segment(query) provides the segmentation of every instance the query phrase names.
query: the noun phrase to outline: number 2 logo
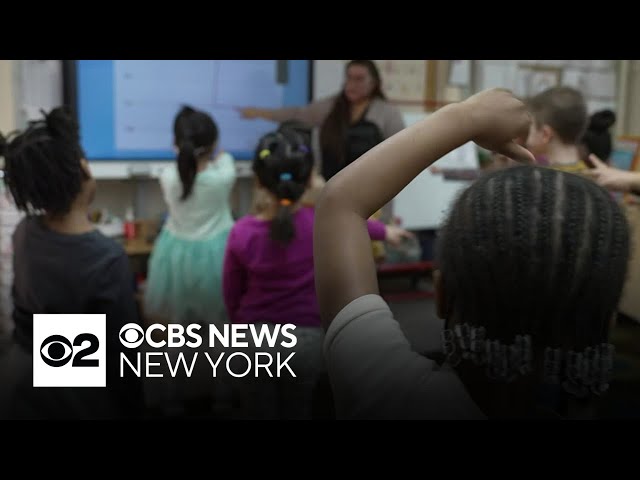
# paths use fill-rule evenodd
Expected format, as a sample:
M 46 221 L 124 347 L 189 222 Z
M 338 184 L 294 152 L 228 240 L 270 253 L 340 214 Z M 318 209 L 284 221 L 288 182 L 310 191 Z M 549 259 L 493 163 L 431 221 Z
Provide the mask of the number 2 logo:
M 65 365 L 73 358 L 72 367 L 99 367 L 99 359 L 90 359 L 84 358 L 98 351 L 99 345 L 99 340 L 94 334 L 84 333 L 76 336 L 72 344 L 70 340 L 63 336 L 59 335 L 52 335 L 46 338 L 42 343 L 40 347 L 40 354 L 43 361 L 48 365 L 52 367 L 60 367 Z M 89 345 L 79 350 L 74 354 L 73 347 L 81 347 L 85 342 L 89 342 Z

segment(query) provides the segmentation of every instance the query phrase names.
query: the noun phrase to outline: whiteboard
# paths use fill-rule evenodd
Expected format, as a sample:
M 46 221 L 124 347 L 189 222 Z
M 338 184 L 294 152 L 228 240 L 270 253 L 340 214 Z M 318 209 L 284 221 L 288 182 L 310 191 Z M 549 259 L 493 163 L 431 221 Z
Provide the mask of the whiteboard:
M 460 181 L 444 180 L 442 175 L 435 175 L 425 170 L 401 192 L 393 201 L 393 215 L 400 218 L 402 228 L 410 230 L 421 230 L 438 229 L 445 218 L 452 203 L 456 199 L 458 194 L 468 186 L 470 182 Z
M 439 228 L 446 216 L 450 207 L 457 197 L 471 182 L 467 181 L 445 180 L 442 174 L 432 174 L 427 168 L 393 199 L 393 215 L 399 217 L 402 227 L 411 230 L 426 230 Z M 440 168 L 479 168 L 477 146 L 470 142 L 451 152 L 437 161 L 434 165 Z M 407 126 L 420 120 L 429 114 L 423 113 L 406 113 L 404 116 Z
M 19 115 L 18 124 L 20 128 L 29 121 L 42 119 L 41 110 L 49 111 L 63 103 L 63 92 L 62 65 L 60 60 L 20 60 L 19 65 L 20 94 L 19 105 Z
M 218 126 L 220 136 L 218 146 L 238 159 L 247 160 L 252 159 L 256 143 L 262 135 L 275 128 L 275 123 L 262 119 L 245 119 L 239 111 L 242 107 L 275 108 L 306 105 L 309 100 L 309 60 L 278 61 L 274 60 L 77 60 L 75 64 L 75 75 L 67 75 L 69 90 L 77 93 L 70 101 L 76 103 L 84 151 L 91 161 L 139 161 L 174 160 L 173 137 L 173 123 L 176 114 L 184 104 L 211 114 Z
M 340 92 L 344 80 L 345 70 L 345 60 L 313 60 L 313 77 L 312 100 L 318 100 L 335 95 Z

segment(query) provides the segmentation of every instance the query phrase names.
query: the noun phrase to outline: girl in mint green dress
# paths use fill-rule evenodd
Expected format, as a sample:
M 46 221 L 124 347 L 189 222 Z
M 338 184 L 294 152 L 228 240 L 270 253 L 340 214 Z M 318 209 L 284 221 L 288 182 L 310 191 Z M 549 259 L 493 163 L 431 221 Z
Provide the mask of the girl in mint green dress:
M 233 224 L 229 201 L 230 194 L 236 177 L 236 172 L 233 157 L 227 153 L 221 153 L 211 162 L 218 138 L 218 129 L 213 119 L 206 113 L 185 106 L 177 116 L 174 123 L 174 137 L 178 152 L 177 164 L 168 167 L 161 173 L 160 182 L 169 213 L 168 218 L 156 243 L 150 259 L 148 279 L 145 297 L 145 314 L 154 318 L 161 318 L 173 323 L 219 323 L 225 314 L 222 298 L 222 274 L 224 254 L 228 234 Z

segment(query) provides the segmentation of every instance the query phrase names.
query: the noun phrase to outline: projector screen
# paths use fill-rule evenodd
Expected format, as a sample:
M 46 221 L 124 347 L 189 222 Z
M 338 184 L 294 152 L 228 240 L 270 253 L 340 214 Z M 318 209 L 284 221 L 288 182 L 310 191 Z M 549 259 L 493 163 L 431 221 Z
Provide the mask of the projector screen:
M 259 119 L 249 120 L 242 119 L 236 108 L 243 107 L 274 108 L 305 105 L 310 101 L 310 60 L 77 60 L 69 63 L 65 70 L 65 101 L 72 106 L 77 114 L 80 127 L 82 144 L 89 161 L 102 160 L 133 161 L 138 160 L 168 160 L 176 158 L 173 148 L 173 119 L 183 105 L 189 105 L 212 115 L 219 128 L 218 148 L 227 151 L 240 160 L 251 160 L 259 136 L 276 127 L 275 123 Z

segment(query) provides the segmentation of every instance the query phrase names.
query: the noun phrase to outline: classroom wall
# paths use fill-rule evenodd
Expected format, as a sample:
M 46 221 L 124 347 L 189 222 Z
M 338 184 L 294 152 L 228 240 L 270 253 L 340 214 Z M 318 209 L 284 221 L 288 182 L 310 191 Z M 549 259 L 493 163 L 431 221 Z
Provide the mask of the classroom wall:
M 616 106 L 616 91 L 618 82 L 608 82 L 606 78 L 618 76 L 619 61 L 607 60 L 472 60 L 470 70 L 470 90 L 476 91 L 492 86 L 514 87 L 517 91 L 518 78 L 524 77 L 523 71 L 532 67 L 547 68 L 558 68 L 562 70 L 564 84 L 571 84 L 598 77 L 599 91 L 589 97 L 589 104 L 592 109 Z M 0 128 L 4 123 L 13 127 L 18 123 L 16 119 L 16 107 L 37 112 L 37 108 L 48 108 L 61 102 L 61 62 L 56 60 L 39 61 L 33 60 L 14 61 L 10 60 L 0 60 Z M 314 60 L 314 87 L 313 98 L 317 99 L 336 93 L 340 88 L 344 73 L 344 60 Z M 449 61 L 437 61 L 435 80 L 437 84 L 436 89 L 439 100 L 446 100 L 448 87 Z M 625 98 L 634 98 L 640 88 L 640 60 L 629 61 L 631 65 L 629 89 Z M 640 107 L 629 113 L 630 129 L 635 131 L 640 125 Z M 404 67 L 407 63 L 423 64 L 424 60 L 404 61 L 393 61 Z M 16 75 L 20 75 L 21 89 L 18 93 L 13 80 Z M 19 105 L 14 104 L 15 93 L 20 94 Z M 402 110 L 415 110 L 415 108 L 402 105 Z M 397 76 L 390 81 L 397 82 Z M 383 70 L 383 78 L 387 75 Z
M 510 88 L 518 95 L 525 97 L 537 93 L 546 85 L 550 86 L 555 74 L 559 80 L 559 84 L 579 88 L 585 96 L 590 113 L 605 108 L 617 110 L 618 76 L 619 62 L 614 60 L 474 60 L 473 88 L 476 92 L 487 88 L 500 87 Z
M 640 98 L 640 60 L 627 61 L 628 65 L 626 80 L 627 99 L 636 99 L 635 101 L 626 101 L 624 107 L 623 121 L 625 125 L 625 133 L 629 135 L 640 135 L 640 102 L 636 100 Z
M 14 129 L 16 125 L 15 118 L 14 87 L 14 70 L 13 72 L 14 62 L 11 60 L 0 60 L 0 132 L 5 133 Z
M 610 60 L 461 60 L 451 61 L 401 60 L 395 61 L 377 60 L 386 92 L 392 101 L 396 101 L 401 111 L 431 110 L 439 103 L 460 100 L 469 95 L 487 88 L 498 87 L 508 88 L 523 97 L 536 93 L 557 78 L 560 85 L 578 87 L 585 95 L 590 113 L 605 108 L 617 110 L 619 105 L 618 95 L 620 91 L 620 61 Z M 346 60 L 314 60 L 314 99 L 319 99 L 338 92 L 342 84 Z M 427 105 L 411 105 L 405 100 L 419 100 L 423 96 Z M 414 85 L 418 87 L 415 94 L 402 92 L 412 90 Z M 430 94 L 436 105 L 428 105 Z M 633 61 L 635 70 L 639 68 L 639 61 Z M 411 69 L 420 77 L 413 79 Z
M 62 63 L 58 60 L 20 60 L 18 61 L 0 61 L 0 131 L 4 131 L 17 127 L 23 127 L 30 118 L 40 118 L 39 108 L 48 110 L 62 103 Z M 154 179 L 120 180 L 98 179 L 96 197 L 93 204 L 93 209 L 104 209 L 119 217 L 123 217 L 129 207 L 133 208 L 138 218 L 158 218 L 165 213 L 167 208 L 158 181 Z M 253 184 L 247 179 L 239 179 L 232 193 L 232 208 L 235 215 L 243 215 L 250 209 Z
M 61 62 L 56 60 L 40 61 L 28 60 L 20 61 L 2 60 L 0 64 L 0 130 L 5 131 L 20 124 L 41 104 L 46 108 L 61 103 Z M 468 85 L 449 85 L 452 61 L 438 61 L 433 63 L 436 67 L 434 78 L 437 84 L 435 90 L 438 100 L 456 100 L 478 90 L 492 86 L 512 87 L 523 67 L 531 66 L 546 67 L 561 67 L 572 81 L 583 78 L 577 74 L 603 74 L 607 78 L 617 74 L 617 63 L 613 61 L 584 61 L 540 60 L 528 61 L 506 60 L 468 60 Z M 162 214 L 166 209 L 157 181 L 139 181 L 137 186 L 131 181 L 100 180 L 95 204 L 96 208 L 106 208 L 119 216 L 123 215 L 129 205 L 135 206 L 139 216 L 156 217 Z M 340 88 L 343 80 L 345 60 L 314 60 L 314 85 L 313 98 L 317 99 L 336 93 Z M 640 102 L 627 102 L 624 120 L 617 125 L 619 129 L 626 127 L 623 133 L 640 134 Z M 241 180 L 234 190 L 235 211 L 240 215 L 246 212 L 251 196 L 251 181 Z M 640 61 L 631 61 L 625 98 L 637 98 L 640 94 Z M 606 91 L 604 96 L 589 98 L 590 109 L 616 106 L 616 81 L 615 87 Z M 407 124 L 413 123 L 414 117 L 424 111 L 424 105 L 400 105 Z M 392 77 L 385 69 L 385 61 L 378 61 L 387 84 L 395 82 L 394 87 L 403 88 L 398 76 Z M 395 61 L 395 66 L 400 69 L 410 67 L 412 62 L 419 66 L 425 64 L 424 60 L 409 61 Z M 17 112 L 25 112 L 19 119 Z
M 11 287 L 13 280 L 11 236 L 20 217 L 10 205 L 7 199 L 4 184 L 0 178 L 0 336 L 11 331 L 13 324 L 11 317 L 12 308 L 11 293 Z M 0 132 L 5 134 L 15 128 L 14 77 L 13 62 L 9 60 L 0 60 Z
M 128 208 L 133 208 L 137 218 L 152 219 L 160 219 L 168 210 L 158 181 L 154 179 L 140 179 L 136 180 L 98 180 L 96 197 L 93 203 L 94 209 L 107 209 L 110 214 L 123 218 Z M 231 193 L 230 203 L 233 215 L 237 217 L 243 216 L 250 210 L 253 190 L 253 178 L 238 178 Z
M 96 196 L 92 206 L 97 209 L 106 209 L 111 214 L 123 218 L 126 213 L 128 208 L 132 208 L 138 218 L 156 218 L 164 212 L 166 208 L 158 182 L 154 180 L 98 180 Z
M 427 86 L 427 78 L 434 80 L 434 86 L 432 93 L 436 96 L 445 96 L 445 91 L 447 87 L 448 61 L 406 60 L 375 60 L 381 75 L 384 92 L 391 101 L 396 103 L 399 109 L 403 112 L 415 113 L 425 111 L 424 103 L 430 90 Z M 313 100 L 318 100 L 338 93 L 343 86 L 345 66 L 349 60 L 313 60 Z M 430 68 L 434 68 L 434 75 L 430 73 Z

